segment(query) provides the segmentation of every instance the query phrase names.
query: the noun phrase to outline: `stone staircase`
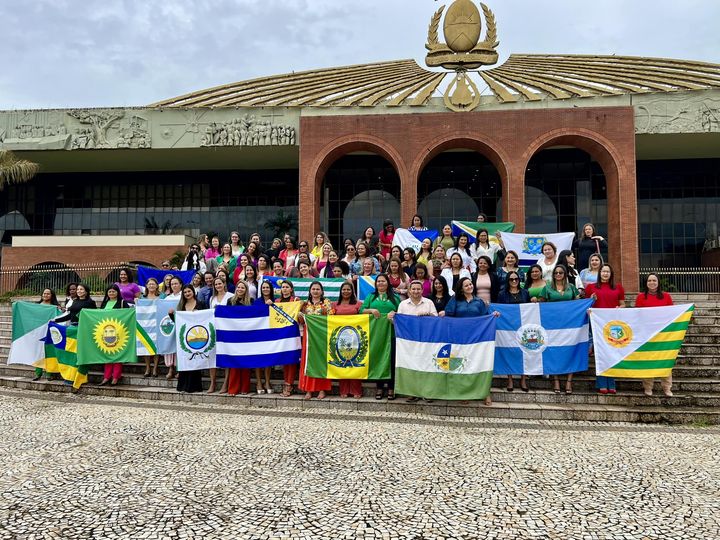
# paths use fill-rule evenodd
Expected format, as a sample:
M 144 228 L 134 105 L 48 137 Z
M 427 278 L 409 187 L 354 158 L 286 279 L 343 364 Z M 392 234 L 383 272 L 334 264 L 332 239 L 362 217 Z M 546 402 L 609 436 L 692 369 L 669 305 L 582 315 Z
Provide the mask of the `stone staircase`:
M 588 372 L 574 375 L 573 395 L 555 394 L 552 389 L 552 380 L 534 376 L 529 382 L 530 392 L 521 392 L 517 378 L 514 392 L 507 392 L 505 377 L 494 378 L 492 393 L 493 404 L 490 408 L 474 402 L 467 403 L 436 401 L 432 402 L 406 403 L 403 396 L 394 401 L 374 400 L 374 384 L 364 384 L 364 396 L 360 399 L 343 399 L 338 396 L 336 384 L 332 395 L 324 400 L 303 400 L 301 394 L 285 398 L 280 395 L 282 384 L 281 373 L 273 373 L 274 393 L 269 395 L 223 396 L 216 394 L 181 394 L 175 391 L 175 381 L 165 381 L 163 367 L 159 378 L 143 378 L 144 365 L 125 366 L 123 379 L 117 387 L 97 386 L 103 376 L 98 370 L 91 371 L 88 382 L 80 391 L 84 395 L 156 400 L 175 403 L 230 404 L 240 407 L 285 408 L 325 408 L 360 411 L 383 411 L 440 415 L 525 419 L 598 421 L 602 422 L 693 423 L 697 425 L 720 425 L 720 295 L 694 294 L 673 294 L 676 303 L 695 302 L 696 310 L 673 375 L 673 397 L 664 397 L 657 383 L 653 397 L 644 396 L 640 381 L 621 379 L 617 381 L 618 395 L 597 395 L 594 386 L 595 379 L 592 362 Z M 32 382 L 33 369 L 25 366 L 6 364 L 11 338 L 11 315 L 9 306 L 0 306 L 0 386 L 17 389 L 54 392 L 70 392 L 71 388 L 59 380 Z

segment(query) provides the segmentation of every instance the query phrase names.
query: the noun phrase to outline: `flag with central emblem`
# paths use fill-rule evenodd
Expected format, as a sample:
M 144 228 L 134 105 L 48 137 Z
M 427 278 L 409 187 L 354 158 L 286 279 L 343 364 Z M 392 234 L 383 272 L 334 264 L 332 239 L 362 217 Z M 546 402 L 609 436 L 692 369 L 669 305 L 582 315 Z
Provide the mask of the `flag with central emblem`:
M 396 315 L 394 319 L 396 335 L 396 392 L 400 394 L 431 399 L 456 400 L 471 400 L 484 399 L 489 395 L 492 381 L 495 346 L 496 320 L 494 316 L 472 318 L 426 317 Z
M 406 248 L 412 248 L 417 255 L 420 251 L 422 243 L 425 239 L 429 239 L 432 243 L 438 236 L 438 230 L 412 231 L 405 229 L 399 228 L 395 230 L 393 241 L 393 246 L 397 246 L 404 250 Z
M 544 257 L 542 253 L 542 245 L 548 242 L 552 243 L 556 246 L 557 254 L 565 250 L 571 250 L 575 234 L 571 233 L 535 234 L 523 234 L 504 232 L 502 235 L 505 251 L 515 251 L 519 256 L 519 260 L 518 265 L 522 268 L 526 268 L 536 263 Z
M 306 375 L 315 378 L 331 379 L 380 380 L 390 378 L 390 364 L 392 331 L 390 321 L 383 317 L 377 318 L 371 315 L 331 316 L 305 315 L 306 329 L 308 334 L 306 352 Z
M 137 362 L 136 345 L 136 314 L 134 308 L 105 310 L 85 309 L 80 312 L 77 342 L 77 365 L 116 363 L 130 363 Z
M 674 366 L 694 311 L 694 304 L 685 304 L 650 308 L 592 309 L 590 319 L 592 324 L 596 369 L 597 375 L 627 378 L 645 378 L 666 377 L 670 375 Z
M 502 313 L 497 322 L 495 375 L 557 375 L 586 371 L 588 367 L 589 337 L 589 324 L 587 310 L 593 305 L 593 300 L 576 300 L 563 302 L 518 304 L 512 305 L 492 304 L 490 309 Z
M 191 371 L 212 368 L 216 368 L 216 335 L 214 314 L 212 310 L 203 310 L 194 312 L 180 311 L 175 313 L 176 334 L 177 366 L 178 371 Z

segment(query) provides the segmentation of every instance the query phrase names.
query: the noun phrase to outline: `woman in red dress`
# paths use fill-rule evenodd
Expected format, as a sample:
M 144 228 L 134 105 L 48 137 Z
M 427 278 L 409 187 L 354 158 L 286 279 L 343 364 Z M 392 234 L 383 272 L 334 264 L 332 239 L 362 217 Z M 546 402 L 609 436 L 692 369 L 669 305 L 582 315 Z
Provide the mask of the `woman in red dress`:
M 595 300 L 592 308 L 626 308 L 624 287 L 619 283 L 615 283 L 614 272 L 610 265 L 604 264 L 600 269 L 597 283 L 587 285 L 585 292 L 586 296 Z M 614 377 L 598 376 L 596 378 L 596 388 L 600 394 L 616 394 L 616 386 Z
M 336 315 L 357 315 L 362 305 L 361 303 L 357 301 L 353 285 L 349 280 L 341 286 L 339 300 L 332 305 Z M 339 384 L 340 397 L 346 398 L 350 395 L 357 399 L 362 397 L 362 380 L 340 379 Z
M 318 399 L 324 399 L 327 392 L 331 391 L 332 385 L 332 381 L 328 379 L 322 379 L 309 377 L 305 375 L 305 358 L 307 346 L 307 331 L 305 331 L 302 342 L 303 346 L 300 368 L 300 376 L 299 385 L 300 389 L 306 393 L 304 398 L 307 400 L 312 399 L 312 392 L 318 392 Z M 301 309 L 301 313 L 307 315 L 334 315 L 335 312 L 330 301 L 325 298 L 323 286 L 318 280 L 311 284 L 309 292 L 309 298 L 303 305 Z
M 644 290 L 636 297 L 635 308 L 673 306 L 673 300 L 669 293 L 662 291 L 660 284 L 659 277 L 655 274 L 650 273 L 647 278 Z M 665 396 L 672 397 L 672 373 L 660 381 L 663 392 Z M 653 394 L 654 379 L 642 379 L 644 394 L 651 397 Z

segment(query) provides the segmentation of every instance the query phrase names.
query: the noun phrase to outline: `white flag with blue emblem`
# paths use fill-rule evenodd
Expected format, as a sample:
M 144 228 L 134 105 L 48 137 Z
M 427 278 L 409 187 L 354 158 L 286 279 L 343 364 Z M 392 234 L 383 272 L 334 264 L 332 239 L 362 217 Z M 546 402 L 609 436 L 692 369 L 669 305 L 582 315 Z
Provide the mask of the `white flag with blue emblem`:
M 494 375 L 556 375 L 580 372 L 588 370 L 589 336 L 589 321 L 587 310 L 593 305 L 593 300 L 576 300 L 551 303 L 535 303 L 510 305 L 492 304 L 490 309 L 498 311 L 502 314 L 497 320 L 497 326 Z
M 216 368 L 216 336 L 214 310 L 203 310 L 194 312 L 180 311 L 175 312 L 177 360 L 177 368 L 180 372 Z
M 393 246 L 398 246 L 403 249 L 411 247 L 417 255 L 420 251 L 422 243 L 425 239 L 429 239 L 432 243 L 438 236 L 438 231 L 436 230 L 414 231 L 400 228 L 395 231 L 393 239 Z
M 574 233 L 536 234 L 523 234 L 505 232 L 501 233 L 505 251 L 515 251 L 519 256 L 519 266 L 525 268 L 537 263 L 540 259 L 544 258 L 541 249 L 543 244 L 549 242 L 556 246 L 558 255 L 562 251 L 572 249 L 572 245 L 575 235 Z

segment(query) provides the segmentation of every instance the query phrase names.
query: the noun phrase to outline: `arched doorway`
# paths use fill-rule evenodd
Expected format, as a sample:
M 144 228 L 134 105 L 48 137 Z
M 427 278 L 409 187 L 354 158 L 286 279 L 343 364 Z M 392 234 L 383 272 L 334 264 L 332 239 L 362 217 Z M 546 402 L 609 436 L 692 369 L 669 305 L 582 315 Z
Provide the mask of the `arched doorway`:
M 334 246 L 342 246 L 344 238 L 358 239 L 367 227 L 371 226 L 379 233 L 384 219 L 390 219 L 400 227 L 400 178 L 392 164 L 383 157 L 375 154 L 363 153 L 353 153 L 339 158 L 327 170 L 322 187 L 320 217 L 321 226 L 328 234 Z
M 526 214 L 525 228 L 528 233 L 578 232 L 584 223 L 592 222 L 603 236 L 607 237 L 608 220 L 607 209 L 607 188 L 605 175 L 601 166 L 586 151 L 576 148 L 560 147 L 552 147 L 536 152 L 529 161 L 525 174 Z
M 471 150 L 458 149 L 443 152 L 431 159 L 421 172 L 418 181 L 418 213 L 423 216 L 426 226 L 437 229 L 453 220 L 475 221 L 479 213 L 485 213 L 490 221 L 502 220 L 501 200 L 502 194 L 502 183 L 498 171 L 488 158 L 481 154 Z

